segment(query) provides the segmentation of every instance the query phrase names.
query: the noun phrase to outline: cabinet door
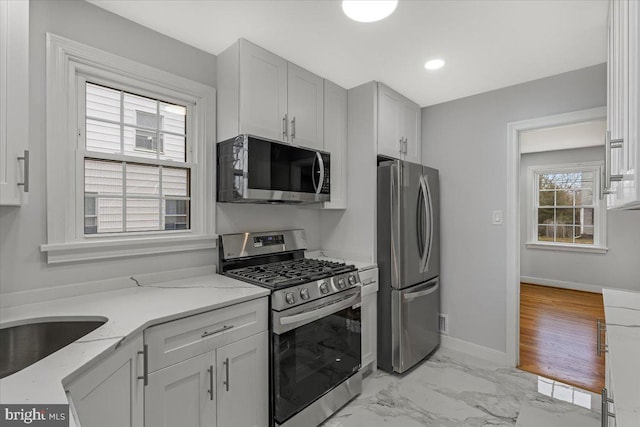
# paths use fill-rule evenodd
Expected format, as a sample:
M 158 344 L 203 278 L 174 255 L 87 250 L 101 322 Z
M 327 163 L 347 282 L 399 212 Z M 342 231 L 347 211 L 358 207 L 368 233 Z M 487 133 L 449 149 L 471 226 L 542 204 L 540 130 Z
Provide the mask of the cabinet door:
M 287 113 L 287 61 L 245 40 L 240 40 L 240 74 L 239 129 L 240 133 L 246 133 L 287 142 L 287 125 L 285 117 Z
M 323 130 L 324 126 L 324 103 L 323 99 L 324 87 L 322 78 L 294 64 L 288 63 L 288 99 L 289 141 L 294 144 L 320 150 L 324 148 Z
M 215 351 L 211 351 L 157 371 L 150 374 L 148 384 L 145 393 L 145 426 L 150 427 L 193 427 L 216 426 L 215 379 Z
M 219 426 L 223 427 L 231 426 L 254 427 L 267 426 L 269 414 L 268 405 L 268 359 L 267 355 L 268 343 L 268 335 L 266 331 L 217 349 L 217 421 Z
M 374 291 L 362 297 L 362 366 L 364 367 L 376 359 L 377 349 L 377 292 Z M 374 362 L 373 370 L 375 371 L 376 367 Z
M 96 366 L 68 384 L 67 388 L 81 427 L 143 427 L 143 408 L 144 384 L 142 380 L 138 378 L 143 372 L 141 352 L 143 348 L 143 339 L 140 335 L 122 346 L 104 359 Z
M 24 157 L 28 145 L 28 92 L 29 2 L 0 0 L 0 153 L 0 206 L 17 206 L 26 203 L 26 187 L 17 183 L 28 182 L 27 165 L 17 157 Z
M 403 147 L 400 141 L 401 131 L 402 97 L 394 91 L 382 84 L 378 82 L 378 154 L 394 158 L 401 159 Z
M 401 136 L 405 138 L 406 141 L 405 152 L 403 159 L 410 162 L 422 164 L 421 153 L 421 112 L 419 106 L 408 100 L 404 100 L 401 109 L 401 121 L 402 127 Z
M 325 79 L 324 94 L 324 150 L 330 152 L 331 194 L 331 201 L 326 203 L 324 207 L 330 209 L 347 209 L 347 91 L 341 87 Z

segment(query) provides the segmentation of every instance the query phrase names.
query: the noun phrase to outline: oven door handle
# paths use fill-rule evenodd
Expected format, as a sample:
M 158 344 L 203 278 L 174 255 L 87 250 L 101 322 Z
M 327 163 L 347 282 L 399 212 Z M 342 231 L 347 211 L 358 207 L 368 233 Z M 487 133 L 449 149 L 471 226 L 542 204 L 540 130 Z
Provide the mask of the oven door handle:
M 359 292 L 342 301 L 308 311 L 298 314 L 284 317 L 279 319 L 279 325 L 291 325 L 295 324 L 296 325 L 287 327 L 288 330 L 293 329 L 298 326 L 307 323 L 311 320 L 315 320 L 340 311 L 353 305 L 357 302 L 360 302 L 361 293 Z

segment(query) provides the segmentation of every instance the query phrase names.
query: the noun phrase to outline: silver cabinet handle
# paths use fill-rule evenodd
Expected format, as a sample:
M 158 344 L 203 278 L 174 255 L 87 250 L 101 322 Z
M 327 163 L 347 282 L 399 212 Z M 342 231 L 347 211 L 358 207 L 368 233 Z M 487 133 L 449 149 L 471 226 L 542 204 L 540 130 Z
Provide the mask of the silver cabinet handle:
M 619 174 L 613 175 L 611 173 L 611 152 L 613 148 L 618 149 L 623 147 L 624 139 L 619 139 L 611 140 L 611 131 L 606 131 L 605 138 L 605 154 L 604 177 L 603 194 L 611 194 L 611 182 L 618 182 L 623 180 L 623 176 Z
M 286 140 L 288 135 L 288 128 L 287 130 L 288 122 L 288 116 L 289 115 L 285 114 L 282 120 L 283 124 L 283 129 L 282 131 L 283 139 Z
M 204 331 L 201 335 L 202 338 L 222 332 L 234 328 L 234 325 L 224 325 L 224 326 L 218 329 L 211 331 Z
M 400 137 L 399 142 L 399 149 L 398 149 L 400 154 L 403 154 L 403 139 L 404 138 Z
M 608 397 L 608 390 L 605 388 L 603 388 L 601 394 L 601 427 L 608 427 L 608 418 L 610 417 L 615 418 L 615 414 L 608 411 L 608 403 L 613 403 L 613 399 Z
M 213 365 L 211 365 L 207 370 L 207 371 L 209 375 L 209 379 L 210 387 L 207 391 L 209 393 L 210 399 L 212 402 L 213 400 L 213 389 L 214 385 L 213 380 Z
M 30 186 L 29 187 L 30 179 L 29 181 L 30 173 L 30 155 L 29 150 L 24 150 L 23 156 L 17 157 L 18 161 L 24 161 L 24 171 L 23 182 L 16 183 L 19 186 L 23 186 L 23 191 L 28 194 Z
M 143 375 L 137 377 L 138 380 L 142 379 L 143 381 L 144 386 L 148 386 L 148 345 L 144 343 L 143 350 L 144 351 L 138 351 L 137 354 L 142 354 L 143 356 Z
M 596 321 L 597 325 L 597 356 L 601 356 L 603 353 L 607 352 L 607 344 L 603 345 L 602 340 L 602 332 L 606 331 L 606 323 L 604 323 L 601 319 L 597 319 Z
M 408 154 L 408 140 L 405 136 L 404 141 L 404 153 L 405 155 Z
M 226 380 L 222 382 L 226 387 L 226 391 L 229 391 L 230 384 L 229 371 L 229 358 L 226 358 L 224 362 L 223 363 L 225 366 L 226 376 Z
M 295 115 L 291 121 L 291 140 L 293 141 L 296 137 L 296 120 Z

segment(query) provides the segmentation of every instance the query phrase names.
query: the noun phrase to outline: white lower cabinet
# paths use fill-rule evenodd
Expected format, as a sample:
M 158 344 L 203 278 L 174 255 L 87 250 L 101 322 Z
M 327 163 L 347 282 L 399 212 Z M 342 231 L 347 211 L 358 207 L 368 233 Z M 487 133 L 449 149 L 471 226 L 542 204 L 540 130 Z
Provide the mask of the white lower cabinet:
M 267 355 L 268 343 L 268 333 L 264 332 L 225 346 L 216 351 L 217 399 L 217 427 L 224 427 L 259 427 L 268 425 L 268 359 Z
M 145 425 L 151 427 L 171 427 L 230 426 L 255 427 L 268 426 L 268 383 L 267 332 L 263 332 L 157 371 L 149 375 L 149 382 L 145 392 Z
M 361 325 L 362 346 L 361 355 L 361 365 L 363 370 L 370 370 L 374 373 L 377 369 L 377 302 L 378 280 L 378 268 L 360 271 L 359 275 L 363 285 L 362 296 Z
M 215 361 L 215 352 L 212 351 L 165 368 L 150 374 L 148 386 L 145 391 L 145 425 L 157 427 L 172 427 L 176 426 L 187 427 L 214 426 L 216 418 L 216 394 L 214 377 Z
M 68 383 L 65 387 L 70 397 L 71 403 L 77 416 L 77 425 L 84 427 L 143 427 L 143 407 L 144 389 L 142 355 L 143 345 L 143 338 L 141 334 L 124 344 L 94 367 Z

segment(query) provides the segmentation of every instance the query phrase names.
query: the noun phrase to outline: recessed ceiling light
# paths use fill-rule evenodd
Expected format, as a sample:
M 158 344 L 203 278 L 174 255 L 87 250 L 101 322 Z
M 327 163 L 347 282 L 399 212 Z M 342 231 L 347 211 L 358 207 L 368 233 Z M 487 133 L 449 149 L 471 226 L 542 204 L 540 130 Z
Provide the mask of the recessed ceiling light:
M 342 5 L 342 9 L 347 16 L 352 19 L 359 22 L 373 22 L 381 20 L 392 14 L 396 8 L 398 1 L 396 0 L 343 0 Z
M 425 68 L 428 70 L 436 70 L 441 68 L 445 65 L 445 61 L 442 59 L 437 58 L 439 59 L 434 59 L 430 60 L 425 63 Z

